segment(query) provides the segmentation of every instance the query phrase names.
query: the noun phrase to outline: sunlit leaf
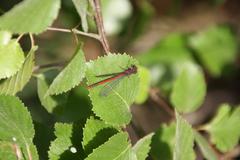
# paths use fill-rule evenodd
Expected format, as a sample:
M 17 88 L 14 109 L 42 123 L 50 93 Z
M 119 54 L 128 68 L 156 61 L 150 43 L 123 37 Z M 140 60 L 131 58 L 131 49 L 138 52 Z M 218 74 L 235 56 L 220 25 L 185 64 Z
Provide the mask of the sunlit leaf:
M 220 151 L 225 152 L 230 150 L 234 148 L 234 146 L 238 144 L 240 137 L 240 108 L 239 106 L 234 109 L 231 109 L 231 107 L 229 105 L 225 104 L 221 106 L 220 107 L 217 113 L 217 114 L 212 121 L 208 124 L 206 128 L 210 133 L 212 142 L 213 142 Z
M 102 145 L 95 149 L 93 151 L 85 160 L 124 160 L 132 160 L 131 158 L 132 154 L 131 145 L 129 141 L 128 140 L 128 135 L 125 133 L 118 133 L 110 138 L 109 140 Z
M 77 11 L 81 18 L 81 24 L 84 31 L 84 32 L 88 32 L 88 27 L 87 16 L 88 12 L 87 14 L 88 10 L 88 0 L 72 0 L 74 4 L 76 9 L 77 9 Z
M 176 126 L 175 143 L 173 158 L 175 160 L 194 160 L 195 158 L 195 154 L 193 148 L 194 142 L 194 138 L 192 129 L 190 125 L 176 112 L 176 116 L 177 122 Z
M 28 54 L 28 55 L 26 58 L 22 67 L 14 76 L 9 78 L 10 79 L 2 80 L 0 82 L 0 94 L 14 95 L 18 92 L 22 90 L 23 88 L 27 83 L 30 79 L 31 78 L 34 66 L 35 52 L 37 48 L 38 47 L 33 47 Z
M 208 142 L 202 135 L 195 131 L 194 132 L 194 136 L 197 143 L 200 148 L 202 153 L 207 160 L 216 160 L 218 159 L 216 155 L 216 153 L 214 153 L 213 147 L 212 149 Z
M 137 158 L 137 160 L 145 160 L 147 158 L 149 150 L 150 150 L 151 138 L 152 140 L 153 133 L 150 134 L 142 138 L 134 145 L 133 150 L 136 154 Z
M 0 95 L 0 139 L 10 143 L 15 144 L 21 148 L 21 151 L 25 157 L 30 157 L 30 156 L 35 159 L 39 159 L 37 154 L 36 149 L 32 142 L 34 135 L 34 130 L 32 120 L 30 114 L 27 109 L 23 104 L 17 97 Z
M 6 31 L 0 31 L 0 45 L 5 45 L 9 43 L 10 41 L 12 36 L 10 32 Z
M 21 48 L 21 47 L 17 41 L 16 40 L 12 40 L 10 41 L 8 37 L 1 37 L 4 39 L 0 40 L 3 42 L 0 45 L 0 79 L 7 78 L 14 75 L 16 72 L 20 70 L 24 61 L 24 53 Z M 5 36 L 2 34 L 5 34 L 3 31 L 1 36 Z
M 204 77 L 203 73 L 200 68 L 192 63 L 187 63 L 182 71 L 174 83 L 173 89 L 171 95 L 171 101 L 174 106 L 180 112 L 192 112 L 199 108 L 203 101 L 206 93 L 206 86 Z
M 140 81 L 139 86 L 139 90 L 135 100 L 136 103 L 140 104 L 144 102 L 145 102 L 148 97 L 148 93 L 150 86 L 151 77 L 149 76 L 151 76 L 149 70 L 145 69 L 147 68 L 141 67 L 139 65 L 138 69 Z
M 57 123 L 55 125 L 55 132 L 56 139 L 52 142 L 51 143 L 50 148 L 48 152 L 49 158 L 49 160 L 59 160 L 62 153 L 63 154 L 66 150 L 70 149 L 69 148 L 72 144 L 71 140 L 72 132 L 72 125 L 69 124 Z
M 133 102 L 138 92 L 139 82 L 138 74 L 133 74 L 122 78 L 119 84 L 115 88 L 111 88 L 107 82 L 105 85 L 99 85 L 94 87 L 89 90 L 89 95 L 91 99 L 93 106 L 93 110 L 95 114 L 108 123 L 116 125 L 124 125 L 129 123 L 131 119 L 131 115 L 129 107 Z M 121 72 L 132 65 L 136 65 L 136 60 L 125 54 L 121 55 L 122 54 L 108 54 L 107 56 L 101 57 L 94 61 L 89 62 L 87 71 L 86 75 L 88 82 L 88 84 L 92 84 L 100 81 L 108 77 L 97 77 L 95 76 L 113 73 Z M 106 95 L 101 95 L 102 89 L 107 87 L 111 92 Z
M 80 47 L 80 46 L 76 49 L 75 53 L 76 52 L 73 58 L 68 64 L 58 75 L 53 81 L 48 90 L 46 94 L 46 96 L 49 95 L 57 95 L 70 90 L 76 86 L 81 82 L 85 75 L 85 71 L 86 69 L 84 53 Z
M 24 0 L 15 6 L 9 11 L 4 14 L 4 15 L 0 17 L 0 27 L 1 29 L 10 31 L 14 33 L 35 33 L 37 34 L 42 32 L 47 29 L 47 27 L 51 25 L 56 17 L 57 17 L 59 9 L 60 9 L 60 0 Z
M 201 61 L 208 70 L 213 76 L 220 76 L 224 68 L 228 65 L 234 62 L 235 59 L 237 55 L 237 41 L 234 35 L 231 31 L 230 28 L 226 27 L 213 26 L 205 30 L 199 32 L 191 36 L 189 41 L 191 46 L 196 52 Z

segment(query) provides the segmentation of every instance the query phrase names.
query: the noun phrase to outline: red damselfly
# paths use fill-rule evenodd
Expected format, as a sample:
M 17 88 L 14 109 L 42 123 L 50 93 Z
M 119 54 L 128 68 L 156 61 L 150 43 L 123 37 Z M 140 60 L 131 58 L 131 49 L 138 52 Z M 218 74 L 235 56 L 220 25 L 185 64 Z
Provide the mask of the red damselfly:
M 113 73 L 101 75 L 95 76 L 98 77 L 103 77 L 112 76 L 110 77 L 105 79 L 98 82 L 92 84 L 87 87 L 89 89 L 90 89 L 97 86 L 101 85 L 106 84 L 100 91 L 100 96 L 107 96 L 113 89 L 114 88 L 115 88 L 122 78 L 129 76 L 133 74 L 136 74 L 137 72 L 137 66 L 135 65 L 131 65 L 130 67 L 121 72 L 115 73 Z

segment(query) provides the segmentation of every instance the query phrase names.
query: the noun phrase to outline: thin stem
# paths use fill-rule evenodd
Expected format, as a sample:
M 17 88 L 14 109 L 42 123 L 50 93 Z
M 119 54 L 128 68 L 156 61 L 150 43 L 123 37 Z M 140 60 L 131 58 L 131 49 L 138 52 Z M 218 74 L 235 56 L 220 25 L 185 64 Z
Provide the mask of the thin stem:
M 21 38 L 22 38 L 24 34 L 20 34 L 22 35 L 19 35 L 16 41 L 19 42 Z
M 175 118 L 175 114 L 174 112 L 169 105 L 161 96 L 161 95 L 158 94 L 158 90 L 154 89 L 152 89 L 149 91 L 150 97 L 156 104 L 157 104 L 163 108 L 161 109 L 164 109 L 171 117 Z
M 102 44 L 104 49 L 107 54 L 110 52 L 110 49 L 108 41 L 106 37 L 105 29 L 104 28 L 102 14 L 100 5 L 100 1 L 98 0 L 93 0 L 93 5 L 95 6 L 93 6 L 95 11 L 95 15 L 94 15 L 96 23 L 98 30 L 98 34 L 100 35 L 101 41 Z
M 30 33 L 29 35 L 31 43 L 31 47 L 32 49 L 35 45 L 35 42 L 32 34 Z
M 48 27 L 48 30 L 51 31 L 56 31 L 68 33 L 74 32 L 74 33 L 85 36 L 93 38 L 97 40 L 101 41 L 100 38 L 100 36 L 96 34 L 92 33 L 88 33 L 80 31 L 76 29 L 66 29 L 60 28 Z
M 35 65 L 34 72 L 35 72 L 42 69 L 55 68 L 63 67 L 66 63 L 67 62 L 60 62 L 56 63 L 53 63 L 47 64 L 36 66 Z

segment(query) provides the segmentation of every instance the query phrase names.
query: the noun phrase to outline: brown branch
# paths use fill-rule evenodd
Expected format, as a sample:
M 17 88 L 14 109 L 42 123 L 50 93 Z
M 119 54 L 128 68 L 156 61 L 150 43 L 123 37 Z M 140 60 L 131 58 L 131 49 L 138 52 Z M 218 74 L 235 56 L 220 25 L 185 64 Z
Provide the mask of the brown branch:
M 94 14 L 96 25 L 97 25 L 98 33 L 100 37 L 101 42 L 106 53 L 109 53 L 110 51 L 110 49 L 108 41 L 106 37 L 105 29 L 104 28 L 102 15 L 100 3 L 100 0 L 93 0 L 93 4 L 92 4 L 94 8 L 95 14 Z
M 171 108 L 171 107 L 161 95 L 159 95 L 159 91 L 156 89 L 150 89 L 149 94 L 151 99 L 157 104 L 161 107 L 162 107 L 162 109 L 166 111 L 170 116 L 174 118 L 175 117 L 175 113 L 174 112 Z

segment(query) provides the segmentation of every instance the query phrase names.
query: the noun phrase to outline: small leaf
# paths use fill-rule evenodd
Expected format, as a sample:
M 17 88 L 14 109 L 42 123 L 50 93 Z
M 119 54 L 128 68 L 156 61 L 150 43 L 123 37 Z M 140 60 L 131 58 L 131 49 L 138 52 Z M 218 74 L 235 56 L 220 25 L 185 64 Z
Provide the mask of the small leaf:
M 70 90 L 76 86 L 81 82 L 85 75 L 85 71 L 86 69 L 84 53 L 80 47 L 80 45 L 76 50 L 76 52 L 73 58 L 69 63 L 59 74 L 53 81 L 48 90 L 45 96 L 52 95 L 57 95 Z
M 195 131 L 194 132 L 194 136 L 196 141 L 200 148 L 202 152 L 202 153 L 207 160 L 216 160 L 218 159 L 216 155 L 216 154 L 207 141 L 202 135 Z
M 88 0 L 72 0 L 75 6 L 75 9 L 76 7 L 78 13 L 81 18 L 81 24 L 84 32 L 88 32 L 88 24 L 87 20 L 88 4 Z
M 21 2 L 15 6 L 9 11 L 4 14 L 4 15 L 0 17 L 0 28 L 4 30 L 7 30 L 14 33 L 35 33 L 37 34 L 42 32 L 47 29 L 47 27 L 51 25 L 56 17 L 57 17 L 59 9 L 60 9 L 60 0 L 26 0 L 22 2 Z
M 92 117 L 89 118 L 91 119 L 88 119 L 83 130 L 83 139 L 82 144 L 86 153 L 91 153 L 93 149 L 97 148 L 98 146 L 103 144 L 106 141 L 112 136 L 118 132 L 118 130 L 112 126 L 103 122 L 103 121 L 95 119 Z
M 118 133 L 110 138 L 109 140 L 102 145 L 95 149 L 93 151 L 85 160 L 131 160 L 132 153 L 131 152 L 131 145 L 128 141 L 128 135 L 125 133 Z
M 52 142 L 51 143 L 50 148 L 48 153 L 49 157 L 49 160 L 59 160 L 62 153 L 63 154 L 66 150 L 70 149 L 69 148 L 72 144 L 71 140 L 72 134 L 72 125 L 69 124 L 57 123 L 55 125 L 55 133 L 56 139 Z
M 29 157 L 29 155 L 30 155 L 36 159 L 38 159 L 38 157 L 35 146 L 32 143 L 32 142 L 34 135 L 34 130 L 30 114 L 27 110 L 25 106 L 23 104 L 17 97 L 0 95 L 0 139 L 5 141 L 14 143 L 20 147 L 22 152 L 23 153 L 25 157 Z
M 22 90 L 23 88 L 27 83 L 30 79 L 32 75 L 34 64 L 35 54 L 35 50 L 36 52 L 37 47 L 33 47 L 26 58 L 24 63 L 22 67 L 18 72 L 17 74 L 10 78 L 5 80 L 0 81 L 0 94 L 13 95 L 14 95 L 18 92 Z
M 237 41 L 234 35 L 231 31 L 229 27 L 224 27 L 214 26 L 207 29 L 197 33 L 191 36 L 189 40 L 191 47 L 195 50 L 196 50 L 197 55 L 208 70 L 213 76 L 220 76 L 222 72 L 225 67 L 226 66 L 234 62 L 235 59 L 237 55 Z
M 24 61 L 24 53 L 21 48 L 19 44 L 16 40 L 13 40 L 9 41 L 9 40 L 8 37 L 4 39 L 1 40 L 3 41 L 7 41 L 0 44 L 0 79 L 7 78 L 14 75 L 16 72 L 20 70 Z M 10 43 L 5 44 L 8 40 L 9 42 Z M 2 34 L 4 34 L 3 32 Z
M 158 159 L 165 160 L 172 160 L 173 158 L 173 151 L 175 142 L 174 139 L 175 135 L 176 125 L 175 123 L 172 123 L 168 126 L 164 124 L 160 126 L 160 127 L 153 136 L 152 140 L 151 149 L 150 153 L 153 159 L 156 160 L 160 160 Z
M 40 100 L 41 104 L 49 113 L 53 113 L 54 109 L 56 112 L 57 107 L 60 107 L 66 103 L 67 101 L 68 96 L 65 94 L 63 94 L 55 96 L 45 96 L 46 93 L 49 87 L 49 85 L 52 81 L 56 75 L 57 74 L 55 70 L 52 70 L 48 71 L 43 74 L 39 74 L 37 77 L 37 82 L 38 90 L 37 88 L 38 94 L 38 96 Z
M 10 41 L 12 36 L 10 32 L 6 31 L 0 31 L 0 45 L 7 45 Z
M 194 138 L 192 129 L 190 125 L 176 112 L 176 117 L 177 121 L 176 128 L 175 142 L 174 153 L 174 160 L 194 160 L 195 158 L 195 154 L 193 148 L 194 142 Z
M 220 107 L 217 114 L 210 124 L 208 124 L 206 128 L 209 132 L 210 133 L 212 142 L 213 142 L 220 151 L 225 152 L 230 150 L 234 148 L 234 146 L 238 144 L 240 137 L 240 107 L 236 107 L 235 109 L 231 109 L 230 105 L 224 104 L 220 106 Z
M 171 94 L 171 101 L 174 106 L 180 112 L 184 112 L 184 113 L 188 112 L 192 112 L 199 108 L 203 101 L 206 93 L 206 86 L 203 74 L 199 67 L 192 63 L 187 63 L 182 71 L 174 83 L 173 90 Z
M 93 110 L 95 114 L 108 123 L 115 125 L 124 125 L 129 123 L 131 119 L 131 114 L 129 108 L 135 99 L 137 92 L 138 94 L 139 81 L 138 74 L 133 74 L 122 78 L 119 84 L 115 88 L 111 88 L 107 82 L 105 85 L 99 85 L 90 89 L 89 91 L 89 95 L 91 99 L 93 106 Z M 86 73 L 87 81 L 88 79 L 88 84 L 92 84 L 100 81 L 107 78 L 109 77 L 97 77 L 95 76 L 114 73 L 121 72 L 125 69 L 132 65 L 136 65 L 136 60 L 125 54 L 121 55 L 122 54 L 110 54 L 107 56 L 101 57 L 94 61 L 88 63 L 88 69 Z M 102 91 L 103 87 L 107 87 L 112 90 L 107 96 L 101 96 L 100 92 Z
M 153 133 L 150 134 L 142 138 L 134 145 L 133 149 L 136 154 L 137 158 L 137 160 L 145 160 L 147 158 L 149 150 L 150 150 L 151 138 L 152 140 Z
M 148 68 L 142 67 L 138 67 L 139 76 L 140 80 L 139 85 L 139 90 L 137 95 L 136 98 L 135 102 L 139 104 L 140 104 L 144 103 L 147 99 L 148 97 L 148 93 L 150 86 L 151 77 L 150 72 L 146 69 Z

